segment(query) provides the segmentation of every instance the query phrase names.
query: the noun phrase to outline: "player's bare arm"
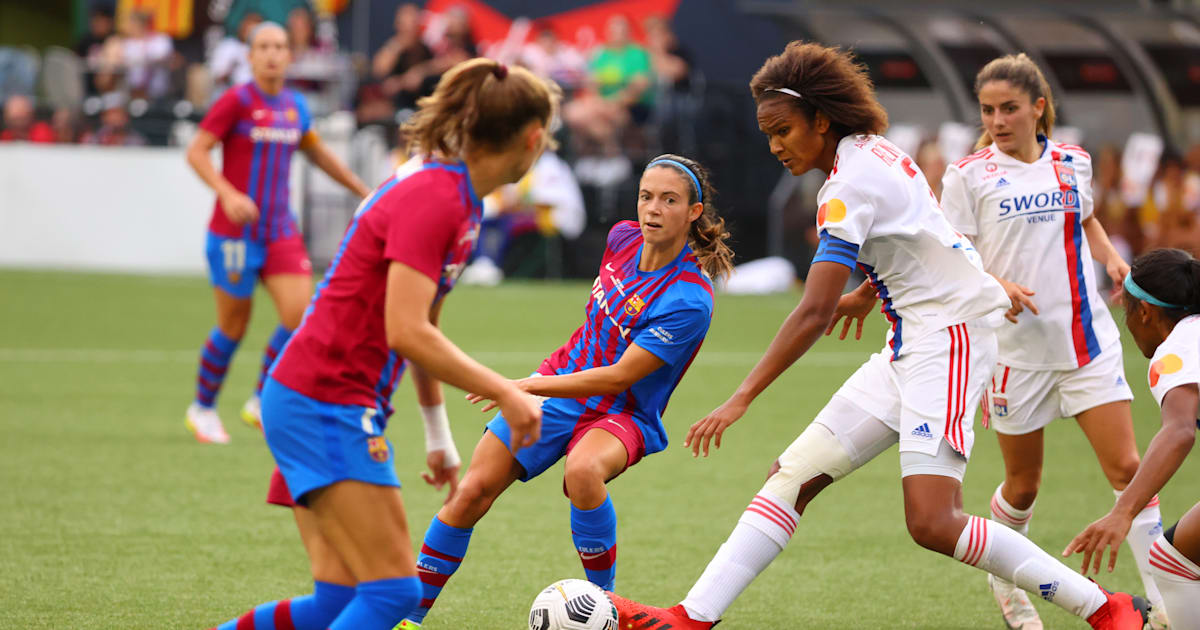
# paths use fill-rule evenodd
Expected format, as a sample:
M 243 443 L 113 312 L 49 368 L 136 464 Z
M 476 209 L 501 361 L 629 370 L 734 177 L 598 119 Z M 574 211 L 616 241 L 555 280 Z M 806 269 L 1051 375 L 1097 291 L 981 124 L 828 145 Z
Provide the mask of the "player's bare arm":
M 1130 270 L 1130 266 L 1120 255 L 1112 244 L 1103 226 L 1094 215 L 1081 222 L 1094 259 L 1104 265 L 1114 287 L 1119 287 Z
M 215 135 L 201 128 L 197 132 L 187 150 L 186 157 L 188 163 L 203 181 L 216 192 L 224 210 L 231 220 L 240 224 L 248 223 L 258 219 L 258 209 L 253 200 L 239 190 L 217 170 L 210 157 L 210 152 L 221 141 Z
M 811 347 L 831 325 L 842 295 L 842 290 L 850 275 L 850 268 L 840 263 L 821 261 L 814 264 L 810 271 L 804 295 L 799 304 L 785 320 L 763 356 L 731 397 L 705 418 L 692 425 L 684 441 L 684 446 L 692 448 L 694 457 L 702 451 L 708 457 L 710 444 L 715 438 L 715 447 L 720 449 L 722 433 L 743 415 L 752 401 Z
M 392 262 L 388 274 L 385 309 L 385 323 L 388 346 L 422 368 L 431 376 L 467 391 L 479 392 L 498 403 L 513 432 L 513 452 L 536 442 L 540 434 L 540 408 L 534 400 L 509 381 L 471 358 L 449 340 L 429 319 L 430 309 L 437 291 L 434 281 L 420 272 L 402 263 Z
M 1134 478 L 1108 514 L 1090 525 L 1073 539 L 1063 552 L 1064 557 L 1077 553 L 1083 553 L 1082 573 L 1087 574 L 1090 570 L 1099 574 L 1105 548 L 1109 548 L 1108 572 L 1115 568 L 1118 549 L 1129 531 L 1132 520 L 1163 487 L 1179 468 L 1193 447 L 1196 430 L 1195 419 L 1197 406 L 1200 402 L 1200 391 L 1194 383 L 1172 389 L 1164 396 L 1162 407 L 1162 426 L 1150 443 Z
M 301 139 L 300 148 L 312 163 L 340 184 L 361 198 L 366 198 L 371 193 L 371 189 L 356 175 L 351 171 L 347 165 L 332 152 L 315 131 L 310 130 Z

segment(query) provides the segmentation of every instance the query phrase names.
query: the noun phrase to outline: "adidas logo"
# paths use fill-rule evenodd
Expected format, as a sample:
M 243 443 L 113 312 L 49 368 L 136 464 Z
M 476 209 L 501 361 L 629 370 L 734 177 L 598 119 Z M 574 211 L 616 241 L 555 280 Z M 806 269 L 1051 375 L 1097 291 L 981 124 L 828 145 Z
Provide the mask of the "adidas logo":
M 915 429 L 910 433 L 914 436 L 926 439 L 931 439 L 933 436 L 930 430 L 928 423 L 925 423 Z
M 995 187 L 997 188 L 1009 185 L 1010 184 L 1006 179 L 1002 177 L 1002 178 L 998 179 Z
M 1059 586 L 1059 581 L 1055 580 L 1054 582 L 1039 585 L 1040 596 L 1047 601 L 1053 602 Z
M 1125 381 L 1123 377 L 1124 376 L 1119 376 L 1118 375 L 1116 383 L 1118 387 L 1119 386 L 1125 385 Z

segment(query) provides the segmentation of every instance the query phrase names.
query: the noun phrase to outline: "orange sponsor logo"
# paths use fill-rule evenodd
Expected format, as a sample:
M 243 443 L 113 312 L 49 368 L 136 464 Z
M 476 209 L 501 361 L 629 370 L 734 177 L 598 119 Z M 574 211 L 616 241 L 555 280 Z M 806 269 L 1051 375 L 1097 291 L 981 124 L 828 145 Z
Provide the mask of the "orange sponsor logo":
M 845 203 L 841 200 L 837 198 L 833 198 L 819 207 L 817 215 L 818 225 L 823 225 L 827 222 L 840 222 L 846 217 L 847 209 Z
M 1151 387 L 1156 386 L 1161 376 L 1175 373 L 1181 370 L 1183 366 L 1183 361 L 1177 354 L 1168 354 L 1151 364 L 1149 372 L 1149 380 Z

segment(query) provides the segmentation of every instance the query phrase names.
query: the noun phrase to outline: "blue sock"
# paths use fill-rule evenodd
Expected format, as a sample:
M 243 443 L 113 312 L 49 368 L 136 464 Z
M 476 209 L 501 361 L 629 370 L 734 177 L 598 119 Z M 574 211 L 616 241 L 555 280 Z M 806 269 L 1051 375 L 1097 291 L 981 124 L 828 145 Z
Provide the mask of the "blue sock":
M 355 588 L 346 586 L 316 581 L 314 585 L 314 592 L 310 595 L 261 604 L 243 615 L 218 626 L 217 630 L 325 630 L 355 595 Z
M 615 583 L 617 549 L 616 544 L 617 516 L 610 497 L 606 497 L 605 501 L 599 507 L 589 510 L 583 510 L 571 505 L 571 522 L 572 536 L 583 565 L 587 579 L 603 589 L 612 591 Z
M 425 535 L 422 548 L 417 560 L 418 576 L 423 588 L 423 595 L 419 605 L 410 612 L 407 618 L 421 624 L 451 575 L 457 570 L 465 556 L 473 529 L 462 529 L 446 525 L 435 516 Z
M 293 332 L 281 324 L 277 326 L 264 351 L 263 360 L 259 380 L 255 391 L 256 395 L 260 395 L 270 368 L 274 361 L 278 356 L 287 342 Z
M 214 327 L 211 332 L 201 352 L 197 380 L 197 386 L 195 402 L 201 406 L 211 408 L 215 406 L 217 396 L 223 383 L 231 358 L 237 347 L 240 340 L 231 339 L 223 334 L 218 327 Z
M 359 583 L 354 597 L 330 625 L 328 630 L 392 630 L 420 602 L 422 586 L 416 576 L 401 578 L 392 578 Z

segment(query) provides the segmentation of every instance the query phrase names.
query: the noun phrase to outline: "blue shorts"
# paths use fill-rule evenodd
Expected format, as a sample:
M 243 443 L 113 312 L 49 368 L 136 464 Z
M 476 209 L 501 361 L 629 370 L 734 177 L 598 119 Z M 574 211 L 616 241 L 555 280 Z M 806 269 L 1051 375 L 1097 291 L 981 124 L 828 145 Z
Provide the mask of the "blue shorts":
M 269 377 L 262 391 L 262 426 L 268 446 L 296 502 L 306 506 L 306 493 L 345 480 L 355 480 L 378 485 L 401 487 L 395 471 L 392 446 L 383 435 L 378 419 L 378 409 L 369 407 L 321 402 L 300 394 Z
M 536 477 L 569 453 L 582 437 L 591 429 L 605 430 L 619 439 L 625 446 L 627 453 L 626 469 L 637 463 L 645 454 L 644 435 L 640 426 L 633 417 L 623 414 L 604 414 L 585 408 L 574 400 L 550 398 L 542 406 L 541 436 L 537 444 L 520 449 L 515 457 L 524 469 L 521 481 L 528 481 Z M 502 442 L 511 448 L 511 434 L 508 424 L 500 413 L 486 427 Z
M 264 242 L 251 239 L 225 237 L 209 232 L 206 241 L 206 254 L 208 260 L 210 283 L 237 298 L 247 298 L 252 296 L 260 271 L 267 260 L 267 247 Z

